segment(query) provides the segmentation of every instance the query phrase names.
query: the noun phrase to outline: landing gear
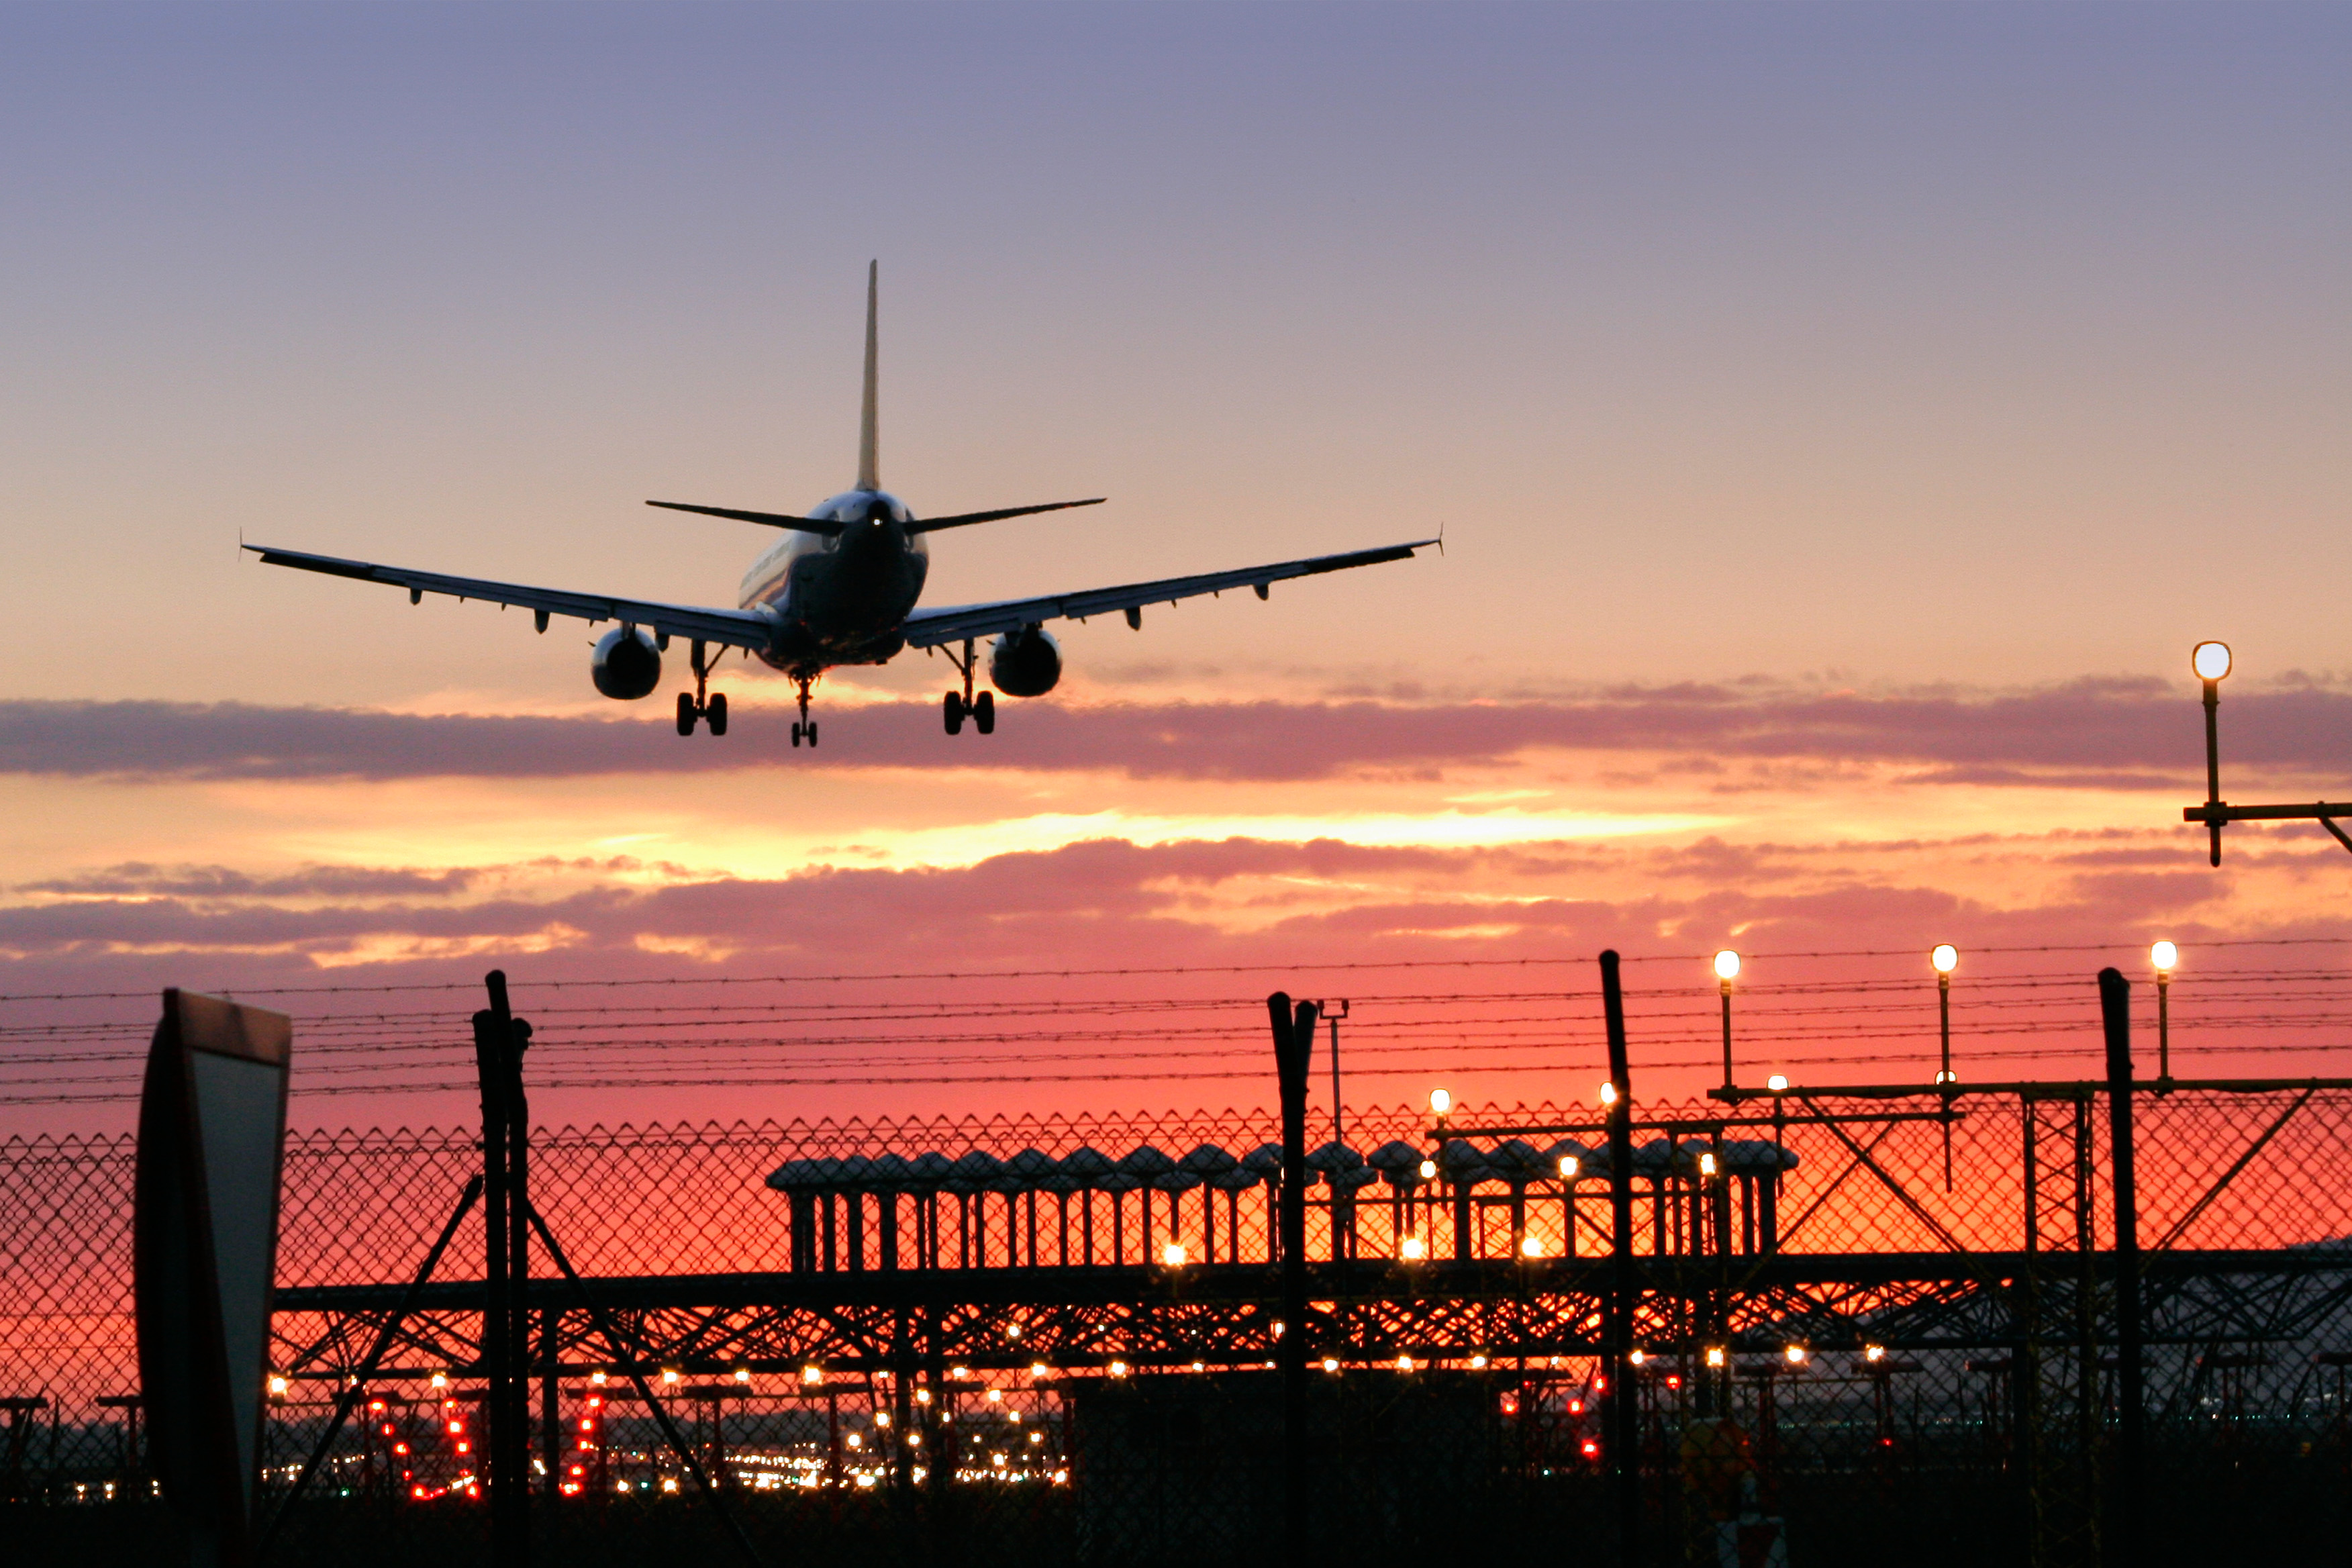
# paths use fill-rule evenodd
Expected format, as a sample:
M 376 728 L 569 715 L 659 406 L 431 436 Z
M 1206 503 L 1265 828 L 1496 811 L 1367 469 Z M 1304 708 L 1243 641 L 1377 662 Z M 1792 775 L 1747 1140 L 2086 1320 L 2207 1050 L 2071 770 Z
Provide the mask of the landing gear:
M 973 695 L 975 658 L 973 639 L 965 639 L 961 658 L 950 651 L 947 656 L 963 676 L 962 691 L 947 691 L 942 698 L 943 728 L 949 736 L 959 735 L 967 717 L 982 735 L 992 734 L 995 720 L 993 693 L 984 690 Z
M 792 743 L 796 749 L 805 742 L 813 749 L 818 742 L 818 726 L 808 716 L 812 686 L 818 676 L 819 671 L 796 669 L 792 674 L 797 689 L 800 720 L 792 726 Z
M 692 735 L 698 720 L 708 720 L 709 733 L 715 737 L 726 735 L 728 724 L 728 706 L 724 693 L 706 694 L 709 669 L 715 661 L 708 657 L 705 642 L 698 638 L 692 643 L 691 660 L 696 678 L 696 690 L 690 695 L 682 691 L 677 695 L 676 721 L 678 734 L 682 737 Z

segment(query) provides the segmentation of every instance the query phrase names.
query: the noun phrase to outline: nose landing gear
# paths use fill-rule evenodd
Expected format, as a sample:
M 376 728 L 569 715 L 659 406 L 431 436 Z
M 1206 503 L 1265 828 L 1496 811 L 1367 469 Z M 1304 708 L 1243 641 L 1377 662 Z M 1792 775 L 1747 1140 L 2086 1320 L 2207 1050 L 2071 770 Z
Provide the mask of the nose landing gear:
M 725 736 L 728 726 L 728 702 L 724 693 L 706 694 L 709 668 L 716 661 L 708 658 L 705 641 L 698 639 L 692 643 L 691 660 L 696 677 L 696 689 L 690 696 L 681 690 L 677 700 L 677 729 L 681 737 L 692 735 L 698 720 L 708 721 L 709 733 L 715 737 Z
M 959 735 L 967 717 L 981 735 L 992 734 L 995 720 L 993 692 L 982 690 L 975 697 L 973 690 L 975 664 L 974 640 L 966 638 L 961 658 L 950 651 L 947 656 L 963 676 L 961 693 L 950 690 L 943 695 L 942 707 L 943 728 L 949 736 Z

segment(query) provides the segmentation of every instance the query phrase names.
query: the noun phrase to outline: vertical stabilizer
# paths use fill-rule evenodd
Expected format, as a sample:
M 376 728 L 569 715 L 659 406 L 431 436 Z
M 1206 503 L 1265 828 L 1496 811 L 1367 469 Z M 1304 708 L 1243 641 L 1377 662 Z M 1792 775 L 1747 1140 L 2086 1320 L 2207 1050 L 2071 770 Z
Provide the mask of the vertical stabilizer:
M 877 410 L 878 378 L 877 363 L 877 319 L 878 260 L 869 263 L 868 305 L 866 317 L 864 376 L 858 469 L 856 489 L 867 491 L 878 490 L 878 431 Z

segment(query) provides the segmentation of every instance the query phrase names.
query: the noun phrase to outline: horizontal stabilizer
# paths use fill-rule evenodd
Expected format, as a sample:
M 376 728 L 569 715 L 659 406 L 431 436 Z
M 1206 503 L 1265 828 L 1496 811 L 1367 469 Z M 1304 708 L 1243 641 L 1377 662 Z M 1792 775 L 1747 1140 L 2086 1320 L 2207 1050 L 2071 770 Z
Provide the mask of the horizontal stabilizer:
M 907 532 L 920 533 L 1060 510 L 1102 504 L 1107 498 L 1092 498 L 1087 500 L 1016 507 L 912 521 L 908 526 Z
M 832 536 L 840 535 L 845 525 L 835 520 L 679 503 L 648 500 L 646 505 Z

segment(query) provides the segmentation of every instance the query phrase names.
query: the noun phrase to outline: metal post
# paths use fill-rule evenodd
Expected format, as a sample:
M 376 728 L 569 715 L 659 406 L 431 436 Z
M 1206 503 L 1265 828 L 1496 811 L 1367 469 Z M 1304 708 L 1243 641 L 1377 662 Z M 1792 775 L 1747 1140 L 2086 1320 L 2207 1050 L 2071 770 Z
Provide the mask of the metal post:
M 2115 1239 L 2118 1415 L 2116 1485 L 2109 1534 L 2121 1562 L 2137 1561 L 2137 1527 L 2141 1486 L 2143 1404 L 2142 1333 L 2133 1118 L 2133 1066 L 2130 1054 L 2129 981 L 2111 966 L 2098 974 L 2107 1059 Z
M 1319 1005 L 1322 1015 L 1328 1024 L 1332 1090 L 1333 1142 L 1344 1143 L 1344 1135 L 1339 1056 L 1339 1020 L 1347 1016 L 1349 1009 L 1349 1000 L 1342 998 L 1334 1005 L 1328 1001 Z
M 494 1556 L 503 1568 L 519 1568 L 529 1562 L 530 1462 L 530 1458 L 528 1143 L 528 1109 L 520 1065 L 530 1028 L 511 1015 L 504 973 L 494 969 L 486 977 L 497 1064 L 504 1080 L 499 1108 L 506 1121 L 503 1148 L 505 1157 L 506 1309 L 496 1329 L 505 1342 L 501 1360 L 505 1375 L 494 1388 L 489 1436 L 495 1478 L 504 1478 L 492 1495 Z
M 1640 1486 L 1638 1398 L 1632 1359 L 1634 1310 L 1630 1069 L 1618 952 L 1611 949 L 1600 956 L 1612 1100 L 1607 1110 L 1607 1134 L 1611 1163 L 1612 1264 L 1604 1351 L 1608 1382 L 1605 1405 L 1608 1455 L 1618 1511 L 1620 1563 L 1630 1567 L 1640 1561 L 1642 1503 Z
M 2158 998 L 2159 1046 L 2159 1081 L 2168 1086 L 2170 1081 L 2168 1039 L 2168 990 L 2170 974 L 2168 971 L 2159 970 L 2156 977 Z
M 1285 1542 L 1287 1562 L 1301 1563 L 1306 1548 L 1307 1474 L 1306 1383 L 1305 1130 L 1307 1086 L 1318 1016 L 1313 1002 L 1293 1003 L 1279 991 L 1267 998 L 1276 1049 L 1282 1122 L 1283 1161 L 1278 1221 L 1282 1299 L 1282 1334 L 1277 1345 L 1283 1388 L 1284 1423 Z
M 1733 1050 L 1732 1000 L 1732 982 L 1727 978 L 1720 981 L 1724 1085 L 1727 1089 L 1735 1085 Z
M 1951 1144 L 1951 1114 L 1956 1079 L 1952 1068 L 1950 1037 L 1950 974 L 1947 972 L 1938 972 L 1940 1066 L 1937 1080 L 1942 1091 L 1944 1116 L 1942 1132 L 1942 1144 L 1945 1192 L 1953 1191 L 1953 1172 Z
M 2218 732 L 2218 679 L 2205 679 L 2203 682 L 2203 700 L 2208 762 L 2208 808 L 2222 805 L 2219 793 Z M 2222 822 L 2217 816 L 2208 819 L 2211 866 L 2218 868 L 2221 863 Z
M 505 1067 L 509 1032 L 493 1009 L 478 1011 L 473 1017 L 482 1111 L 485 1268 L 479 1359 L 488 1397 L 484 1405 L 489 1426 L 485 1449 L 493 1527 L 493 1561 L 505 1568 L 522 1563 L 528 1538 L 518 1543 L 510 1532 L 509 1496 L 518 1495 L 524 1478 L 509 1468 L 502 1427 L 508 1405 L 510 1304 L 509 1289 L 509 1223 L 507 1095 L 510 1079 Z

